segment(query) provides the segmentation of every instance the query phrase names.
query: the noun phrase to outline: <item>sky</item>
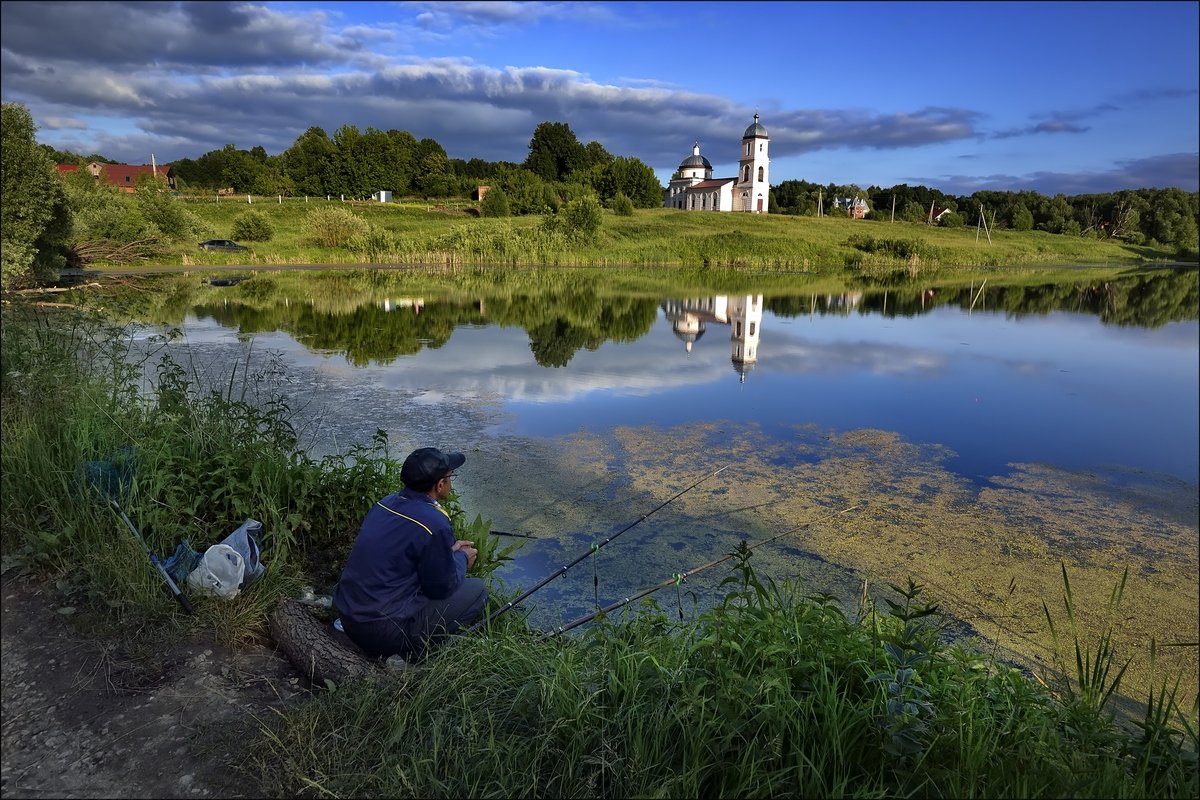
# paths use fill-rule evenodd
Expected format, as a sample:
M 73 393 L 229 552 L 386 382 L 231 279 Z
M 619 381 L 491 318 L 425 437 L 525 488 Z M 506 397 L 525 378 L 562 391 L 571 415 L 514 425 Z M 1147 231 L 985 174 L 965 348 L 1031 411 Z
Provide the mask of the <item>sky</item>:
M 613 155 L 640 158 L 665 183 L 698 142 L 718 178 L 736 175 L 741 136 L 757 112 L 769 135 L 770 183 L 792 179 L 860 186 L 924 185 L 961 196 L 981 189 L 1076 194 L 1156 187 L 1200 190 L 1200 2 L 884 2 L 5 2 L 0 5 L 0 97 L 29 107 L 42 144 L 137 164 L 197 157 L 228 144 L 278 154 L 312 125 L 332 135 L 343 125 L 403 130 L 439 141 L 451 158 L 523 161 L 538 123 L 566 121 L 582 143 L 598 141 Z

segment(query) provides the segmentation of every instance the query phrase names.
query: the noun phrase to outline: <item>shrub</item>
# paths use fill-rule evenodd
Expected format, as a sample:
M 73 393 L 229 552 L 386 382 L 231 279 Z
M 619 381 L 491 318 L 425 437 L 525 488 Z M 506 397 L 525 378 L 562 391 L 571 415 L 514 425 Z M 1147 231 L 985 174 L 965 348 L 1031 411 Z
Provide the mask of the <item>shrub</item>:
M 309 241 L 319 246 L 330 247 L 344 247 L 357 235 L 365 235 L 368 231 L 368 223 L 347 209 L 334 207 L 313 209 L 307 216 L 306 222 L 309 232 Z
M 587 195 L 566 204 L 559 213 L 547 218 L 545 225 L 547 230 L 559 232 L 569 237 L 586 241 L 593 240 L 600 229 L 602 218 L 602 210 L 599 202 L 594 195 Z
M 234 240 L 256 241 L 268 241 L 272 238 L 274 231 L 273 227 L 265 214 L 259 211 L 250 210 L 242 213 L 234 219 L 231 235 Z
M 375 261 L 396 251 L 396 240 L 390 231 L 375 225 L 369 225 L 365 231 L 354 235 L 350 240 L 348 244 L 349 249 L 364 256 L 371 261 Z
M 614 196 L 610 202 L 610 208 L 617 216 L 632 216 L 634 209 L 633 201 L 623 193 L 619 193 Z
M 503 190 L 499 188 L 492 188 L 485 194 L 480 206 L 480 210 L 483 216 L 492 217 L 507 217 L 511 215 L 510 206 L 507 196 Z

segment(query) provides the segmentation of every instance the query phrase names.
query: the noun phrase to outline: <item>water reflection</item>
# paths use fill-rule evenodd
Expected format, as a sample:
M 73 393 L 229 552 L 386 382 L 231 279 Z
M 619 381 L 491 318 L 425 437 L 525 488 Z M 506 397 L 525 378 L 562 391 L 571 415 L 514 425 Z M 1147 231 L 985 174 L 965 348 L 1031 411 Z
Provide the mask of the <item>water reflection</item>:
M 744 384 L 746 375 L 757 362 L 757 354 L 763 314 L 763 294 L 729 297 L 724 295 L 702 298 L 664 301 L 661 307 L 675 334 L 685 345 L 685 352 L 691 353 L 693 344 L 703 336 L 709 324 L 717 324 L 730 327 L 731 364 Z

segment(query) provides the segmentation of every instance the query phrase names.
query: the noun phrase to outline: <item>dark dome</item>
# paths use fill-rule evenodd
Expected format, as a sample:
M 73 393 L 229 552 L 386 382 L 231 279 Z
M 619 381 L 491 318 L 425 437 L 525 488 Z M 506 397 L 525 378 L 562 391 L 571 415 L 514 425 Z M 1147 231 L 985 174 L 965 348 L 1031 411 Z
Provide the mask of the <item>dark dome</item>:
M 766 130 L 758 121 L 758 115 L 756 114 L 754 119 L 754 123 L 747 128 L 742 138 L 769 138 Z
M 691 155 L 681 163 L 679 169 L 683 169 L 697 167 L 702 167 L 711 171 L 712 166 L 709 160 L 701 155 Z

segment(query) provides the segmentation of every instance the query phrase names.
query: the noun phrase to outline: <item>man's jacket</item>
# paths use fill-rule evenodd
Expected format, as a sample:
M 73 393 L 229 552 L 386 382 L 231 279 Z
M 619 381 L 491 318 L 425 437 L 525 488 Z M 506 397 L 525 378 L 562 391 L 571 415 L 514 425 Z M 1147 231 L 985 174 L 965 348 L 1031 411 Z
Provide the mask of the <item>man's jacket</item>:
M 368 622 L 386 618 L 409 620 L 431 600 L 449 597 L 461 584 L 467 568 L 467 553 L 451 550 L 456 540 L 446 511 L 426 494 L 405 489 L 377 502 L 366 515 L 334 594 L 334 602 L 341 616 L 355 622 Z

